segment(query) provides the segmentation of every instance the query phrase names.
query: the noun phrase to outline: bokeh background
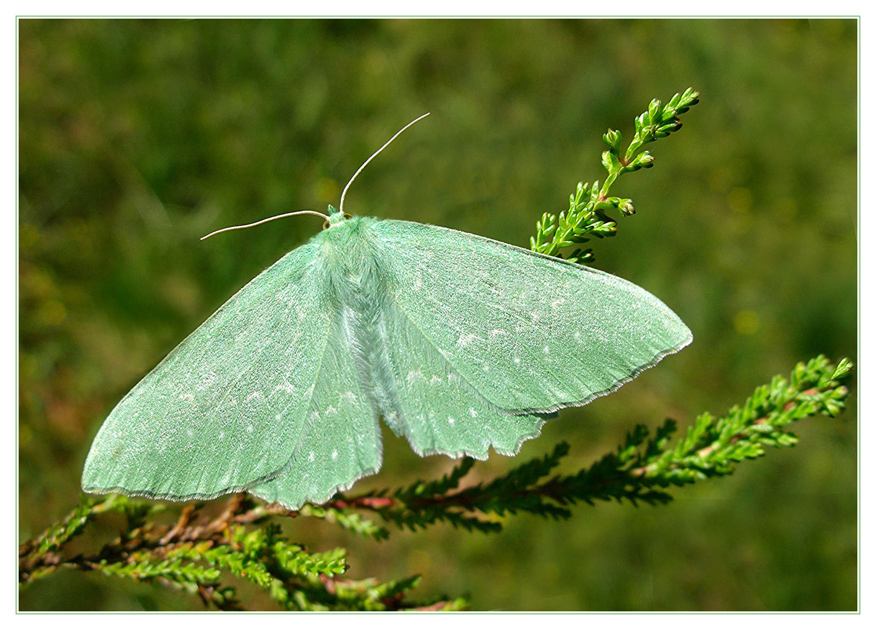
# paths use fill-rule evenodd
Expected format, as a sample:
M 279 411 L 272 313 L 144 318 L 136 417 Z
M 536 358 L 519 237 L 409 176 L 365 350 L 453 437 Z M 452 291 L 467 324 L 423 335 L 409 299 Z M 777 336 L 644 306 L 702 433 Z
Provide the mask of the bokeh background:
M 513 461 L 496 455 L 473 471 L 474 479 L 489 479 L 567 439 L 573 450 L 563 470 L 573 472 L 616 446 L 635 423 L 660 424 L 667 415 L 685 426 L 701 411 L 721 413 L 772 377 L 817 354 L 857 359 L 857 22 L 846 20 L 23 20 L 19 21 L 19 466 L 19 539 L 33 537 L 76 505 L 81 470 L 91 439 L 114 404 L 173 347 L 250 278 L 322 227 L 315 217 L 300 217 L 199 242 L 198 237 L 215 229 L 301 208 L 326 209 L 362 161 L 404 124 L 426 111 L 433 112 L 370 165 L 349 191 L 347 212 L 446 225 L 526 247 L 541 212 L 564 210 L 577 181 L 601 179 L 601 136 L 609 126 L 632 137 L 632 120 L 654 96 L 666 100 L 691 85 L 703 95 L 678 133 L 651 146 L 656 168 L 622 177 L 611 193 L 634 199 L 638 215 L 621 219 L 618 237 L 595 243 L 596 266 L 643 286 L 671 306 L 694 331 L 694 344 L 609 397 L 563 413 Z M 857 605 L 857 469 L 855 383 L 849 406 L 841 418 L 808 420 L 797 427 L 801 444 L 742 465 L 734 476 L 677 491 L 669 507 L 579 506 L 565 523 L 510 516 L 501 535 L 470 534 L 442 526 L 418 533 L 394 531 L 389 541 L 375 544 L 305 518 L 284 525 L 313 551 L 345 546 L 350 550 L 350 576 L 392 579 L 423 573 L 419 595 L 467 595 L 478 610 L 854 610 Z M 200 602 L 176 592 L 67 571 L 20 591 L 21 609 L 200 609 Z M 392 487 L 445 473 L 451 460 L 415 457 L 404 442 L 387 433 L 383 471 L 356 488 Z M 252 607 L 272 605 L 254 593 Z

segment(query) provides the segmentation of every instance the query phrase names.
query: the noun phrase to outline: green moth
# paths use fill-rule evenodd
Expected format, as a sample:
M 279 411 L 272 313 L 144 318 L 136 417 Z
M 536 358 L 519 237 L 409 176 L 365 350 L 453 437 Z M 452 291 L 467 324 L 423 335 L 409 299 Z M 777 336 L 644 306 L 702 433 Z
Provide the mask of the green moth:
M 503 455 L 516 455 L 523 441 L 538 436 L 545 420 L 563 407 L 583 405 L 614 390 L 692 341 L 691 331 L 666 305 L 640 287 L 612 275 L 475 235 L 420 223 L 350 216 L 330 206 L 325 229 L 254 278 L 176 348 L 117 404 L 96 436 L 85 464 L 81 486 L 87 492 L 113 492 L 174 500 L 207 499 L 242 490 L 293 510 L 307 502 L 321 503 L 380 469 L 382 457 L 379 417 L 418 454 L 486 459 L 490 448 Z

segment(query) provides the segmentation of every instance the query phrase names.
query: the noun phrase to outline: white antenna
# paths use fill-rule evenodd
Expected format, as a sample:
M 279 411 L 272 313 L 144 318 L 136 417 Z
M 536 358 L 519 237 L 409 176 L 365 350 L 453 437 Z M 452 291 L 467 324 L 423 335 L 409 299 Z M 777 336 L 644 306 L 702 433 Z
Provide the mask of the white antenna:
M 429 113 L 427 112 L 406 125 L 394 135 L 381 147 L 364 162 L 354 174 L 343 190 L 340 200 L 339 211 L 343 212 L 344 199 L 347 191 L 352 183 L 369 162 L 373 159 L 403 132 L 417 122 L 429 115 Z
M 404 131 L 430 114 L 427 112 L 406 125 L 394 135 L 362 164 L 343 189 L 339 205 L 339 211 L 343 213 L 343 205 L 346 193 L 352 183 L 369 162 L 373 159 L 399 136 Z M 273 220 L 301 214 L 312 214 L 321 217 L 326 220 L 330 220 L 328 216 L 322 213 L 311 210 L 302 210 L 282 214 L 270 217 L 253 223 L 228 227 L 220 229 L 204 236 L 199 240 L 204 240 L 210 237 L 223 232 L 253 227 Z
M 259 225 L 273 220 L 301 214 L 311 214 L 319 216 L 328 221 L 328 216 L 319 212 L 311 210 L 302 210 L 282 214 L 270 217 L 253 223 L 228 227 L 220 229 L 204 236 L 199 240 L 204 240 L 219 233 L 228 231 L 247 228 Z

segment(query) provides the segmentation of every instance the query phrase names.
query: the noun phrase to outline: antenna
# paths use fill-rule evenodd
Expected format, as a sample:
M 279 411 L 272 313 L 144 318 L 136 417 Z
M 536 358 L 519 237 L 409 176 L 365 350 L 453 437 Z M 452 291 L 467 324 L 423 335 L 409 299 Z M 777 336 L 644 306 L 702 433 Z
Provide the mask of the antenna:
M 328 216 L 319 212 L 311 210 L 300 210 L 270 217 L 253 223 L 228 227 L 217 230 L 200 238 L 201 241 L 217 234 L 228 231 L 253 227 L 273 220 L 301 214 L 311 214 L 319 216 L 328 221 Z
M 394 135 L 381 147 L 364 162 L 354 174 L 345 187 L 342 192 L 339 205 L 339 211 L 343 213 L 343 206 L 346 193 L 352 183 L 369 162 L 373 159 L 399 136 L 403 132 L 417 122 L 421 120 L 431 113 L 427 112 L 406 125 Z
M 403 132 L 417 122 L 429 115 L 427 112 L 406 125 L 394 135 L 362 164 L 343 189 L 339 205 L 339 212 L 343 213 L 343 205 L 346 193 L 352 183 L 370 161 L 374 158 L 398 137 Z M 273 220 L 301 214 L 312 214 L 321 217 L 328 222 L 329 217 L 322 213 L 311 210 L 300 210 L 270 217 L 253 223 L 228 227 L 220 229 L 203 236 L 200 240 L 204 240 L 210 237 L 223 232 L 253 227 Z

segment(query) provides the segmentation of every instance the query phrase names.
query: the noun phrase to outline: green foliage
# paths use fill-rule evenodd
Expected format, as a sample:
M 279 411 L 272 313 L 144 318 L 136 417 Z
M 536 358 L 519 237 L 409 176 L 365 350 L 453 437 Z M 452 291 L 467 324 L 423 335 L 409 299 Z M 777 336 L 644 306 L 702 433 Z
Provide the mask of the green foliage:
M 678 428 L 674 420 L 668 420 L 651 434 L 647 427 L 638 424 L 627 436 L 625 443 L 590 466 L 572 475 L 551 475 L 570 448 L 566 443 L 559 443 L 550 455 L 527 462 L 496 480 L 459 489 L 460 481 L 471 468 L 472 460 L 464 460 L 446 477 L 430 484 L 417 484 L 394 493 L 392 503 L 371 508 L 389 522 L 414 530 L 442 521 L 467 529 L 488 533 L 502 531 L 501 523 L 482 516 L 527 513 L 550 518 L 570 518 L 572 514 L 568 506 L 580 501 L 592 505 L 598 500 L 663 505 L 673 498 L 666 489 L 732 473 L 738 462 L 762 456 L 767 445 L 776 448 L 795 445 L 797 437 L 785 429 L 792 422 L 815 415 L 837 416 L 849 391 L 838 382 L 847 375 L 851 365 L 846 359 L 834 367 L 824 356 L 796 366 L 789 380 L 776 376 L 770 384 L 758 388 L 742 406 L 732 408 L 720 419 L 704 412 L 673 447 L 669 443 Z
M 851 368 L 851 363 L 845 358 L 836 366 L 830 364 L 826 357 L 819 356 L 804 364 L 798 364 L 788 379 L 778 376 L 774 377 L 770 384 L 759 387 L 742 405 L 731 408 L 726 415 L 718 419 L 707 413 L 701 414 L 676 447 L 642 464 L 647 475 L 677 485 L 731 473 L 738 462 L 762 456 L 766 447 L 794 446 L 797 442 L 797 436 L 785 430 L 786 426 L 799 419 L 815 415 L 836 416 L 843 408 L 849 390 L 837 382 L 845 377 Z
M 377 525 L 372 521 L 364 519 L 357 513 L 348 511 L 335 507 L 318 506 L 306 504 L 298 512 L 303 516 L 309 516 L 323 519 L 342 528 L 361 535 L 370 537 L 376 540 L 382 540 L 389 537 L 389 531 Z M 379 503 L 380 499 L 375 499 L 372 503 Z
M 848 390 L 841 383 L 853 366 L 845 358 L 835 367 L 823 355 L 796 366 L 788 379 L 778 376 L 719 418 L 704 412 L 674 445 L 670 443 L 678 427 L 672 419 L 652 431 L 638 424 L 616 450 L 571 476 L 554 473 L 570 448 L 563 441 L 548 455 L 525 462 L 493 481 L 460 487 L 476 461 L 465 457 L 451 472 L 434 481 L 416 483 L 391 492 L 386 490 L 349 497 L 338 496 L 325 506 L 306 506 L 296 513 L 257 504 L 244 494 L 232 496 L 221 515 L 211 521 L 200 515 L 203 504 L 188 504 L 174 526 L 158 527 L 148 519 L 164 508 L 159 504 L 112 495 L 99 503 L 85 498 L 69 516 L 20 548 L 19 581 L 24 585 L 64 566 L 145 582 L 156 582 L 199 595 L 204 603 L 220 609 L 241 608 L 235 588 L 226 582 L 225 573 L 244 579 L 264 590 L 280 607 L 298 610 L 453 610 L 467 607 L 462 598 L 415 602 L 407 598 L 420 581 L 418 576 L 383 583 L 373 578 L 356 581 L 338 579 L 348 568 L 345 549 L 313 553 L 287 540 L 278 524 L 265 522 L 272 514 L 324 519 L 344 529 L 383 540 L 390 532 L 359 516 L 361 509 L 375 513 L 388 523 L 415 531 L 442 522 L 470 531 L 493 534 L 502 531 L 501 519 L 523 513 L 554 519 L 570 519 L 572 504 L 610 501 L 664 505 L 673 499 L 668 489 L 732 473 L 738 463 L 764 455 L 766 447 L 793 447 L 798 438 L 786 429 L 792 422 L 816 415 L 835 416 L 843 409 Z M 118 540 L 91 554 L 65 555 L 64 544 L 79 536 L 96 515 L 108 512 L 123 513 L 128 521 Z
M 530 240 L 531 250 L 547 255 L 558 256 L 560 251 L 575 244 L 587 243 L 591 238 L 609 237 L 616 235 L 617 225 L 605 212 L 618 209 L 623 215 L 633 215 L 635 211 L 632 200 L 608 196 L 609 190 L 620 175 L 653 166 L 654 159 L 648 151 L 642 151 L 643 146 L 680 129 L 682 125 L 678 117 L 698 103 L 699 93 L 688 87 L 683 94 L 676 93 L 665 106 L 659 99 L 652 100 L 647 110 L 635 118 L 635 134 L 626 151 L 622 152 L 622 137 L 620 132 L 609 129 L 602 139 L 610 148 L 602 153 L 602 163 L 608 174 L 601 187 L 598 180 L 590 184 L 578 183 L 576 190 L 570 197 L 569 210 L 558 215 L 545 213 L 536 225 L 537 232 Z M 583 264 L 594 261 L 591 249 L 577 249 L 565 258 Z
M 206 605 L 225 610 L 242 608 L 236 587 L 226 582 L 230 575 L 255 584 L 282 608 L 297 610 L 357 610 L 456 609 L 466 605 L 462 599 L 450 601 L 436 600 L 421 604 L 409 601 L 408 594 L 418 583 L 417 577 L 385 582 L 372 579 L 356 581 L 339 579 L 348 570 L 346 552 L 342 549 L 311 553 L 301 546 L 288 541 L 278 524 L 264 522 L 275 512 L 263 505 L 256 506 L 246 495 L 234 495 L 218 517 L 212 518 L 204 513 L 205 504 L 188 504 L 173 526 L 162 526 L 147 518 L 164 510 L 161 504 L 113 495 L 99 502 L 85 498 L 68 517 L 20 548 L 19 579 L 21 584 L 27 584 L 63 567 L 98 572 L 108 576 L 157 583 L 198 595 Z M 126 516 L 126 526 L 115 541 L 91 553 L 64 554 L 63 545 L 82 533 L 86 525 L 101 513 L 114 513 Z M 62 529 L 70 534 L 62 541 L 56 532 Z M 297 515 L 312 515 L 316 508 L 310 507 Z M 358 520 L 356 514 L 344 515 L 349 520 Z M 81 524 L 75 529 L 68 526 L 74 521 Z

